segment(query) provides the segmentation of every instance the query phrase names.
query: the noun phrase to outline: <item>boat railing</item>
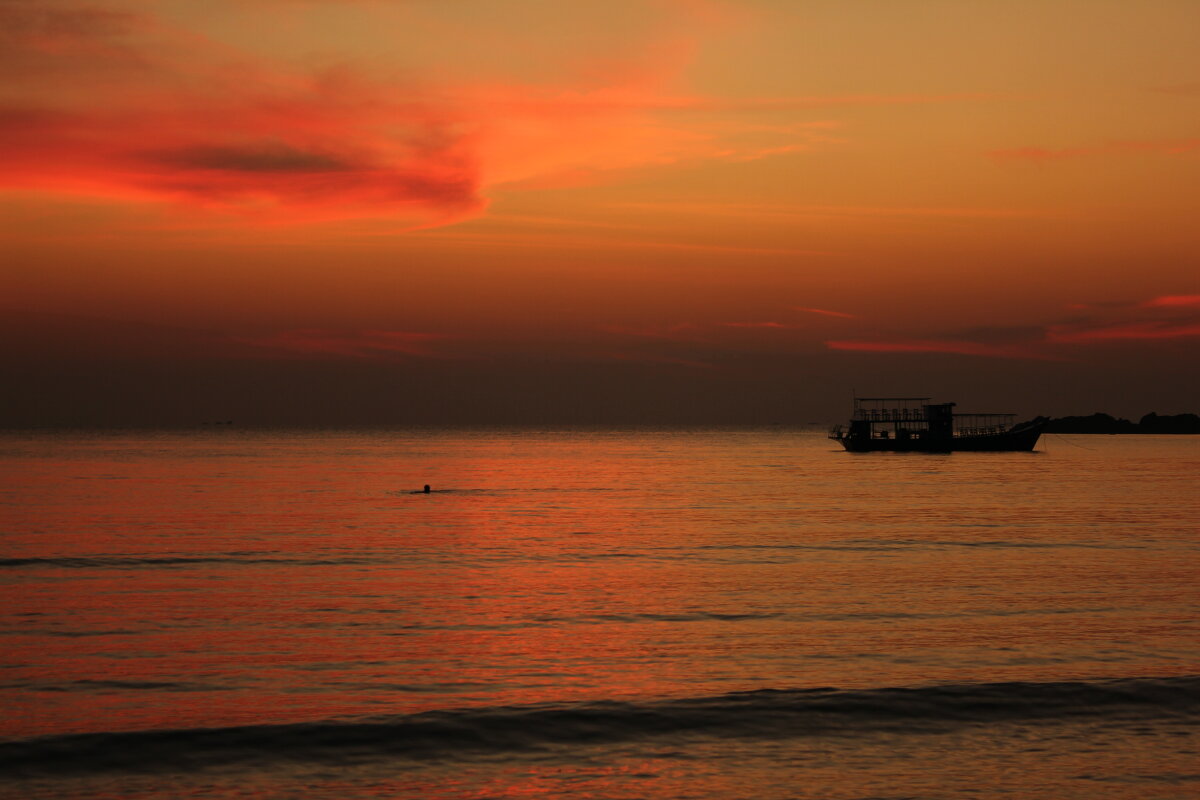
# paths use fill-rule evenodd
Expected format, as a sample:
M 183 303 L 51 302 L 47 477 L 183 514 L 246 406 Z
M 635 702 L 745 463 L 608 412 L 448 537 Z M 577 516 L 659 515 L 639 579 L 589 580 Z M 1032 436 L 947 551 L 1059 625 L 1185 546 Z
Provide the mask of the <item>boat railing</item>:
M 954 431 L 954 436 L 958 438 L 972 436 L 1000 435 L 1009 429 L 1005 426 L 995 425 L 993 426 L 983 426 L 959 428 Z
M 859 408 L 854 415 L 856 419 L 875 422 L 910 421 L 923 421 L 927 418 L 924 410 L 913 408 L 871 409 Z

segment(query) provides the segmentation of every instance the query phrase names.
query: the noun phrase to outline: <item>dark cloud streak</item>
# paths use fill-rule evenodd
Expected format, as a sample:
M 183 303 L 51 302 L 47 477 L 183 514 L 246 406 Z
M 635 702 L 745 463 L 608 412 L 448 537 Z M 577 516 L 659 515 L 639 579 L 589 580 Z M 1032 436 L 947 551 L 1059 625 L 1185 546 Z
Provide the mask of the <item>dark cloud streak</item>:
M 293 172 L 300 173 L 353 171 L 361 167 L 331 154 L 303 149 L 281 142 L 268 141 L 254 145 L 237 146 L 201 145 L 148 153 L 144 155 L 144 160 L 190 169 L 254 173 L 259 172 Z

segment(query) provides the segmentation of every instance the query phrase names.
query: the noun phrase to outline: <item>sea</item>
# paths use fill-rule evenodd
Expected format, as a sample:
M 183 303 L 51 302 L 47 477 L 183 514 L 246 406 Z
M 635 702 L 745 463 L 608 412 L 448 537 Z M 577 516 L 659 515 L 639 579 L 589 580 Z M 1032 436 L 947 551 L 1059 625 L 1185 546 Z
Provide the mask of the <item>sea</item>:
M 0 434 L 0 796 L 7 798 L 690 798 L 897 800 L 904 798 L 1198 798 L 1200 789 L 1200 436 L 1044 436 L 1033 453 L 849 454 L 813 429 L 254 431 L 215 426 L 190 431 L 14 432 Z

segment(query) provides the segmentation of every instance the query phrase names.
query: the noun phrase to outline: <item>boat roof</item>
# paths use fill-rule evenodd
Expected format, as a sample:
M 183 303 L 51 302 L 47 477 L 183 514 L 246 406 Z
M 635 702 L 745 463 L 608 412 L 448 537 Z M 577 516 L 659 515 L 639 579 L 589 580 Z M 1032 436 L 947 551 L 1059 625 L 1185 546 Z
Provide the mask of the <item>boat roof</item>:
M 932 398 L 927 397 L 855 397 L 855 401 L 884 402 L 910 402 L 927 401 Z

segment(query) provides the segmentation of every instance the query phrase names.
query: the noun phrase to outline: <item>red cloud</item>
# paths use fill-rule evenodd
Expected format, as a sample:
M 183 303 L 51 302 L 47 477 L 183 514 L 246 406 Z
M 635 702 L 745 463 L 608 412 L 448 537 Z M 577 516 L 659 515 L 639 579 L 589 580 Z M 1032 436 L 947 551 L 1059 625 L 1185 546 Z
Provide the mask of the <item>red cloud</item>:
M 1157 297 L 1142 303 L 1140 306 L 1150 308 L 1170 308 L 1196 306 L 1200 306 L 1200 295 L 1168 295 Z
M 709 135 L 653 123 L 650 111 L 679 105 L 658 86 L 686 54 L 662 47 L 646 74 L 624 75 L 616 85 L 583 89 L 493 85 L 438 85 L 372 81 L 344 69 L 308 74 L 166 27 L 151 16 L 102 11 L 81 3 L 42 4 L 18 0 L 0 3 L 0 77 L 8 91 L 0 106 L 0 187 L 97 195 L 122 200 L 167 200 L 262 221 L 288 222 L 363 217 L 399 218 L 409 224 L 443 224 L 482 212 L 486 186 L 587 170 L 593 171 L 714 156 L 723 149 Z
M 1036 327 L 984 329 L 958 334 L 969 338 L 900 339 L 888 340 L 828 340 L 826 345 L 829 349 L 881 353 L 938 353 L 1003 358 L 1057 361 L 1063 357 L 1052 354 L 1068 352 L 1055 345 L 1084 345 L 1131 341 L 1151 342 L 1200 336 L 1200 322 L 1195 309 L 1200 306 L 1200 295 L 1164 295 L 1140 302 L 1123 301 L 1094 304 L 1069 304 L 1069 308 L 1087 313 L 1072 320 Z
M 1050 326 L 1047 330 L 1047 341 L 1055 343 L 1084 343 L 1121 340 L 1158 340 L 1200 336 L 1200 322 L 1146 321 L 1091 325 L 1060 325 Z
M 0 79 L 6 90 L 0 105 L 0 188 L 86 194 L 125 201 L 167 201 L 258 222 L 298 222 L 369 217 L 396 219 L 409 226 L 444 224 L 482 213 L 488 190 L 500 184 L 541 185 L 588 180 L 605 171 L 706 159 L 737 161 L 800 151 L 821 140 L 820 129 L 805 130 L 803 121 L 774 131 L 696 118 L 695 112 L 941 102 L 969 99 L 968 95 L 925 95 L 774 98 L 727 101 L 670 91 L 697 48 L 672 26 L 670 33 L 647 34 L 644 56 L 602 71 L 616 79 L 573 86 L 569 77 L 547 86 L 368 78 L 347 68 L 308 72 L 171 28 L 151 15 L 108 11 L 80 1 L 0 0 Z M 722 28 L 708 4 L 688 2 L 678 8 L 715 30 Z
M 28 106 L 0 108 L 0 142 L 6 187 L 71 192 L 130 199 L 171 200 L 265 219 L 333 219 L 360 216 L 404 216 L 425 221 L 455 219 L 483 209 L 479 170 L 461 136 L 451 133 L 455 122 L 445 114 L 416 106 L 382 107 L 365 98 L 336 96 L 317 81 L 284 97 L 229 97 L 216 100 L 201 98 L 176 109 L 160 97 L 140 108 L 109 108 L 64 112 Z M 389 119 L 403 132 L 387 138 L 378 131 Z
M 306 75 L 272 67 L 193 36 L 167 29 L 151 17 L 105 11 L 79 4 L 0 3 L 0 77 L 8 90 L 0 108 L 0 187 L 87 194 L 124 200 L 166 200 L 268 220 L 290 221 L 368 216 L 399 216 L 417 223 L 460 218 L 483 208 L 481 177 L 460 112 L 417 99 L 388 99 L 378 88 L 343 71 Z
M 934 340 L 922 339 L 916 340 L 879 341 L 853 340 L 834 340 L 826 341 L 826 347 L 837 350 L 895 353 L 934 353 L 1020 359 L 1054 360 L 1048 356 L 1037 353 L 1020 346 L 988 344 L 961 340 Z
M 1196 317 L 1200 305 L 1200 295 L 1162 295 L 1138 302 L 1113 302 L 1097 304 L 1075 304 L 1069 307 L 1089 312 L 1086 316 L 1046 327 L 1046 342 L 1068 344 L 1163 340 L 1200 336 L 1200 318 Z

